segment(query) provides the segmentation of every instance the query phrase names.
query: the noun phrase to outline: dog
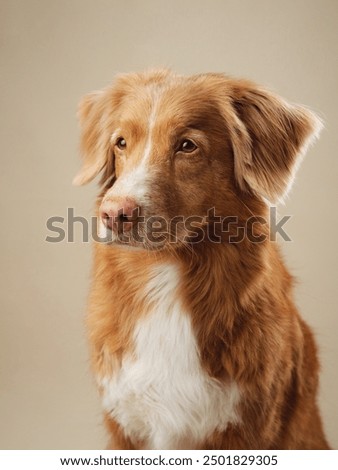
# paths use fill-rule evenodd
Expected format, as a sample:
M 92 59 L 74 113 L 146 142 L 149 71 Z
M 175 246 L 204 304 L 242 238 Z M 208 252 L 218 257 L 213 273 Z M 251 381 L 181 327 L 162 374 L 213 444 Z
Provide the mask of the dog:
M 182 76 L 167 70 L 119 75 L 111 86 L 85 96 L 79 106 L 83 166 L 73 183 L 84 185 L 101 173 L 100 192 L 97 203 L 98 241 L 95 245 L 94 268 L 87 323 L 93 368 L 102 400 L 111 449 L 329 449 L 316 401 L 319 365 L 313 334 L 296 309 L 293 299 L 293 280 L 285 266 L 275 241 L 269 235 L 268 215 L 271 205 L 280 202 L 290 189 L 297 167 L 308 146 L 319 134 L 323 124 L 315 114 L 304 107 L 290 104 L 272 92 L 248 80 L 236 79 L 217 73 Z

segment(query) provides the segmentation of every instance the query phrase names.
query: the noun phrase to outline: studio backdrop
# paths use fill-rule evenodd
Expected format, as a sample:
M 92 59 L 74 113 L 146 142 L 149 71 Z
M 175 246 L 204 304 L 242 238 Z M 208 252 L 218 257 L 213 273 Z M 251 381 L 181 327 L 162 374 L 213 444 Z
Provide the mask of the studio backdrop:
M 79 134 L 76 112 L 79 100 L 86 93 L 109 84 L 116 73 L 135 71 L 157 67 L 168 67 L 182 74 L 214 71 L 251 79 L 272 89 L 292 102 L 304 103 L 320 115 L 326 124 L 320 139 L 309 151 L 298 173 L 294 187 L 284 206 L 278 207 L 279 216 L 291 215 L 285 227 L 291 241 L 280 240 L 288 267 L 297 280 L 296 299 L 302 315 L 313 328 L 319 347 L 321 363 L 320 402 L 325 428 L 332 447 L 338 448 L 337 362 L 338 358 L 336 298 L 337 294 L 337 233 L 338 53 L 338 2 L 333 0 L 103 0 L 0 0 L 1 163 L 0 182 L 1 197 L 0 332 L 0 446 L 4 449 L 101 449 L 106 445 L 99 401 L 90 371 L 84 321 L 91 263 L 91 243 L 83 239 L 83 224 L 73 217 L 89 219 L 93 212 L 96 184 L 75 189 L 71 183 L 80 166 L 78 147 Z M 52 217 L 60 217 L 58 226 L 65 230 L 65 238 L 57 243 L 45 240 L 50 234 L 46 222 Z

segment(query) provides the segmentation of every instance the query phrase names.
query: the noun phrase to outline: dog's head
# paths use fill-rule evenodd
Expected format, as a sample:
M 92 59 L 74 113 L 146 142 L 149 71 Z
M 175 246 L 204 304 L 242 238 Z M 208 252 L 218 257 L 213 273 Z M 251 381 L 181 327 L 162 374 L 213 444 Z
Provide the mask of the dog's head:
M 101 234 L 116 243 L 125 242 L 127 233 L 128 244 L 148 247 L 165 246 L 174 234 L 174 241 L 189 242 L 192 230 L 197 232 L 208 224 L 208 210 L 213 209 L 215 214 L 223 217 L 234 216 L 244 219 L 251 214 L 261 215 L 266 200 L 274 202 L 283 198 L 291 186 L 297 166 L 308 145 L 321 128 L 321 122 L 313 113 L 302 107 L 291 105 L 272 93 L 248 81 L 229 78 L 220 74 L 203 74 L 189 77 L 179 76 L 167 71 L 156 71 L 145 73 L 121 75 L 112 86 L 86 96 L 80 104 L 79 117 L 82 130 L 81 147 L 84 158 L 83 168 L 74 180 L 75 184 L 85 184 L 102 172 L 102 190 L 100 198 L 100 218 Z

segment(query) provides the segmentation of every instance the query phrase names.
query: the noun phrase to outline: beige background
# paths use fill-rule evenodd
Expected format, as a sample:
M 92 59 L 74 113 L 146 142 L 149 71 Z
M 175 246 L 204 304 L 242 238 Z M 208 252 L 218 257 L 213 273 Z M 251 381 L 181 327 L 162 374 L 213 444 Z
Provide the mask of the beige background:
M 294 242 L 283 244 L 289 267 L 298 278 L 297 301 L 304 316 L 314 329 L 320 348 L 322 367 L 320 402 L 328 435 L 332 445 L 338 447 L 337 361 L 338 357 L 336 301 L 337 261 L 337 209 L 338 35 L 338 2 L 334 0 L 237 0 L 110 0 L 0 0 L 1 68 L 1 228 L 0 407 L 0 448 L 80 449 L 105 447 L 98 397 L 90 374 L 83 321 L 89 278 L 91 248 L 88 243 L 81 243 L 78 229 L 74 243 L 46 243 L 46 219 L 54 215 L 66 217 L 68 207 L 74 207 L 77 215 L 90 216 L 96 190 L 95 185 L 78 189 L 71 186 L 72 178 L 78 168 L 78 130 L 75 116 L 78 99 L 85 93 L 108 84 L 116 72 L 140 70 L 152 66 L 169 66 L 181 73 L 223 71 L 233 75 L 247 77 L 268 85 L 290 100 L 304 103 L 321 113 L 327 124 L 320 141 L 309 152 L 303 164 L 291 196 L 281 213 L 294 215 L 287 228 Z

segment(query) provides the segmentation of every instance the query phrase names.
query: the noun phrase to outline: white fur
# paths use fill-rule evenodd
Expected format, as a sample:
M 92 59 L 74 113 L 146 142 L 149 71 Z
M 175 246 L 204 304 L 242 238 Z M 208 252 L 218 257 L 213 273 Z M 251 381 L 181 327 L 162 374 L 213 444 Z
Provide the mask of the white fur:
M 140 164 L 127 173 L 124 173 L 117 179 L 112 188 L 105 196 L 106 199 L 117 197 L 122 199 L 127 197 L 135 200 L 138 204 L 142 205 L 145 201 L 148 190 L 148 185 L 149 171 L 145 163 L 140 163 Z
M 224 384 L 209 376 L 201 366 L 198 348 L 189 315 L 184 310 L 178 297 L 177 288 L 179 284 L 178 270 L 172 265 L 159 265 L 153 272 L 153 276 L 144 290 L 145 297 L 149 302 L 149 311 L 138 323 L 134 332 L 134 351 L 128 356 L 123 358 L 121 368 L 113 377 L 106 377 L 100 381 L 103 391 L 103 402 L 105 408 L 131 438 L 144 440 L 147 449 L 176 449 L 183 441 L 186 448 L 192 448 L 217 429 L 225 430 L 229 422 L 237 422 L 236 407 L 240 397 L 237 385 L 231 382 Z
M 98 222 L 98 232 L 99 242 L 104 243 L 116 241 L 117 238 L 111 229 L 110 229 L 106 226 L 101 218 L 100 218 Z
M 152 144 L 153 130 L 156 120 L 156 116 L 159 96 L 157 95 L 156 95 L 153 102 L 153 106 L 151 112 L 148 123 L 148 135 L 143 157 L 141 164 L 146 165 L 147 165 L 148 162 L 152 151 Z
M 123 198 L 127 197 L 132 198 L 139 204 L 141 205 L 146 202 L 146 199 L 148 191 L 148 184 L 150 176 L 149 161 L 152 151 L 153 144 L 152 140 L 153 134 L 153 130 L 155 123 L 159 97 L 158 91 L 153 93 L 152 108 L 148 121 L 147 138 L 142 158 L 136 167 L 135 167 L 130 171 L 123 173 L 117 180 L 112 188 L 107 194 L 106 198 L 113 197 L 119 197 Z M 111 138 L 112 141 L 116 140 L 117 136 L 121 134 L 121 130 L 117 130 L 113 134 Z

